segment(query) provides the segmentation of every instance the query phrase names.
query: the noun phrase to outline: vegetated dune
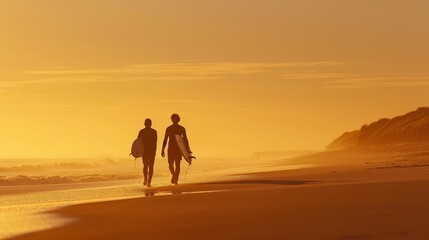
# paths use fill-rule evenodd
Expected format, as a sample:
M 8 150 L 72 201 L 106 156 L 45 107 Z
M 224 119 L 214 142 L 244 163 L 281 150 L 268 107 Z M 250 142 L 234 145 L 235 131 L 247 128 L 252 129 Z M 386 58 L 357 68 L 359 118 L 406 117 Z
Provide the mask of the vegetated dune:
M 371 124 L 362 126 L 360 130 L 345 133 L 328 145 L 326 150 L 342 150 L 355 148 L 374 147 L 389 147 L 416 148 L 428 147 L 429 143 L 429 107 L 423 107 L 409 113 L 390 119 L 384 118 Z

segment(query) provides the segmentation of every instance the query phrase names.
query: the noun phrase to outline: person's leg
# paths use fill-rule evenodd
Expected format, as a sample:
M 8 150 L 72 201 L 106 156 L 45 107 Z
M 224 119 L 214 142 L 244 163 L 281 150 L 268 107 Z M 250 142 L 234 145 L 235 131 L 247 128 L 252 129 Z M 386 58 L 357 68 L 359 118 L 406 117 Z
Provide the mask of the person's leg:
M 179 179 L 180 171 L 180 165 L 181 161 L 178 157 L 178 159 L 175 159 L 175 167 L 176 167 L 175 171 L 175 175 L 174 179 L 175 184 L 177 184 Z
M 154 155 L 149 159 L 148 166 L 149 170 L 148 175 L 148 186 L 150 186 L 153 174 L 154 168 L 155 155 Z
M 169 169 L 172 176 L 171 183 L 174 183 L 175 170 L 174 167 L 174 157 L 170 154 L 169 153 L 168 158 Z
M 174 158 L 170 156 L 168 158 L 169 169 L 171 174 L 174 175 L 175 170 L 174 167 Z
M 148 173 L 148 160 L 147 162 L 148 158 L 147 160 L 145 156 L 143 159 L 143 169 L 144 181 L 144 185 L 147 185 Z

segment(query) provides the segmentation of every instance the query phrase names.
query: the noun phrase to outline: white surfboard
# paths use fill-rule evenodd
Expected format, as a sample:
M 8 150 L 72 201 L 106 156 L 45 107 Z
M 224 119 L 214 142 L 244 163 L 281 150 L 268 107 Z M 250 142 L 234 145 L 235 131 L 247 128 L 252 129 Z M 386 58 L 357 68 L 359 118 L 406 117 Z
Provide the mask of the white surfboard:
M 177 134 L 175 136 L 176 142 L 181 153 L 184 158 L 189 164 L 190 166 L 192 163 L 192 159 L 195 159 L 195 157 L 191 155 L 191 154 L 188 149 L 182 136 Z
M 144 150 L 143 140 L 141 138 L 137 138 L 133 143 L 131 149 L 131 151 L 130 156 L 131 154 L 134 158 L 138 158 L 143 156 Z

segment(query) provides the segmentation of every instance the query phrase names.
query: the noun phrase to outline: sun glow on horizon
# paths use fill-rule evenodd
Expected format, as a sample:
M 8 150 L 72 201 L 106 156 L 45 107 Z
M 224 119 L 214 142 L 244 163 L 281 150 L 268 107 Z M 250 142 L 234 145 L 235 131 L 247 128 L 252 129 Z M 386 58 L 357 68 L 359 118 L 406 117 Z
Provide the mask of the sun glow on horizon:
M 274 150 L 322 149 L 341 133 L 383 117 L 391 117 L 428 105 L 427 94 L 429 87 L 429 46 L 429 18 L 425 11 L 429 5 L 426 1 L 384 1 L 371 2 L 334 0 L 329 3 L 315 0 L 298 1 L 171 1 L 136 1 L 124 2 L 99 0 L 64 2 L 49 0 L 24 2 L 7 0 L 0 3 L 0 132 L 0 158 L 23 157 L 27 158 L 122 157 L 127 155 L 132 141 L 142 127 L 145 118 L 151 118 L 159 136 L 163 136 L 172 113 L 179 113 L 189 134 L 191 146 L 197 155 L 211 157 L 248 157 L 254 152 Z

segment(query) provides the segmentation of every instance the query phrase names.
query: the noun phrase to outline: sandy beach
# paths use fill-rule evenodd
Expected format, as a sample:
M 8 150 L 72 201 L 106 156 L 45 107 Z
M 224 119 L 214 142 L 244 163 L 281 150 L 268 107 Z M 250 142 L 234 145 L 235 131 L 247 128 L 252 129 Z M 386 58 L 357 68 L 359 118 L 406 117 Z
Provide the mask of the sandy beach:
M 0 0 L 0 239 L 19 240 L 117 240 L 139 239 L 162 240 L 309 240 L 344 240 L 403 239 L 429 240 L 429 1 L 420 0 L 334 1 L 308 0 L 185 0 L 135 0 L 131 1 L 103 0 L 44 0 L 32 1 Z
M 141 188 L 141 198 L 74 205 L 54 210 L 52 213 L 62 218 L 72 219 L 69 223 L 55 228 L 18 236 L 12 239 L 133 239 L 137 238 L 160 239 L 347 239 L 427 239 L 429 235 L 426 226 L 429 219 L 429 196 L 426 191 L 429 187 L 429 166 L 422 164 L 418 165 L 400 166 L 401 159 L 409 159 L 408 163 L 422 161 L 411 157 L 422 153 L 407 153 L 367 152 L 359 154 L 355 152 L 328 152 L 287 160 L 288 164 L 312 162 L 314 167 L 300 169 L 272 171 L 247 174 L 235 180 L 160 187 L 148 189 Z M 344 164 L 343 159 L 353 157 L 355 159 Z

